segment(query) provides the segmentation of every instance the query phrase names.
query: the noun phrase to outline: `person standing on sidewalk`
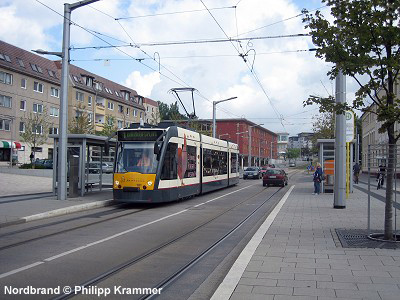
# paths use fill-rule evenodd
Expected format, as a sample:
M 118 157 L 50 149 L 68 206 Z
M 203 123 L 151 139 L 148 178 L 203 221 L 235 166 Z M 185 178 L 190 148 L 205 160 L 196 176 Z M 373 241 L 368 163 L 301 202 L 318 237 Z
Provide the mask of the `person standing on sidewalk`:
M 317 162 L 317 166 L 315 171 L 313 175 L 314 187 L 314 191 L 313 195 L 320 194 L 320 187 L 322 179 L 323 172 L 320 164 L 318 163 Z

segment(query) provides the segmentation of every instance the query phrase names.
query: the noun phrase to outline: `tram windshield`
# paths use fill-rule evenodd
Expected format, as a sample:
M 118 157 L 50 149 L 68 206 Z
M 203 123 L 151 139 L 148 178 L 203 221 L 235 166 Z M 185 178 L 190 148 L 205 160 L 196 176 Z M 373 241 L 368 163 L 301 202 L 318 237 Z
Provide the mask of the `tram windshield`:
M 138 172 L 144 174 L 152 174 L 156 173 L 157 163 L 156 157 L 154 153 L 154 142 L 123 142 L 118 144 L 117 154 L 116 171 L 117 173 L 134 172 Z

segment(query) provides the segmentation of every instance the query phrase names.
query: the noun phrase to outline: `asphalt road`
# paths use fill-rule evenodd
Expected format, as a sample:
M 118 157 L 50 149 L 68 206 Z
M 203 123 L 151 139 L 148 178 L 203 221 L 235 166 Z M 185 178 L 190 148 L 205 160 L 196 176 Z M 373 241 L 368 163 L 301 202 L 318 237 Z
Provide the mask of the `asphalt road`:
M 120 292 L 132 292 L 132 288 L 152 288 L 157 286 L 167 278 L 176 273 L 234 228 L 258 207 L 261 207 L 252 217 L 218 245 L 207 253 L 195 264 L 164 287 L 157 299 L 188 299 L 191 295 L 196 295 L 195 299 L 208 299 L 217 287 L 236 258 L 261 223 L 288 189 L 275 187 L 263 188 L 261 180 L 241 180 L 239 185 L 184 201 L 155 206 L 137 205 L 110 207 L 6 228 L 0 231 L 0 286 L 10 288 L 48 288 L 81 286 L 89 281 L 89 288 L 75 298 L 98 299 L 97 294 L 111 289 L 107 299 L 139 299 L 141 296 L 121 295 Z M 26 299 L 52 299 L 58 295 L 28 295 Z M 2 299 L 24 299 L 21 295 L 5 295 L 3 289 L 0 293 Z M 116 270 L 117 265 L 123 267 Z

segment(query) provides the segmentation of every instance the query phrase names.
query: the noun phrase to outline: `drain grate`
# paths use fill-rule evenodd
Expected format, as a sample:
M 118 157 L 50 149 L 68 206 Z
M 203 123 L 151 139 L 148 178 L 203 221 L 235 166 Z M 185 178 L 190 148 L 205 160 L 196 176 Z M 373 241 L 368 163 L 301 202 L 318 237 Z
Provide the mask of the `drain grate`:
M 367 237 L 368 232 L 367 230 L 351 229 L 335 229 L 335 230 L 343 248 L 369 248 L 392 249 L 400 249 L 400 243 L 386 242 L 372 240 Z M 372 232 L 380 232 L 378 231 L 370 230 Z

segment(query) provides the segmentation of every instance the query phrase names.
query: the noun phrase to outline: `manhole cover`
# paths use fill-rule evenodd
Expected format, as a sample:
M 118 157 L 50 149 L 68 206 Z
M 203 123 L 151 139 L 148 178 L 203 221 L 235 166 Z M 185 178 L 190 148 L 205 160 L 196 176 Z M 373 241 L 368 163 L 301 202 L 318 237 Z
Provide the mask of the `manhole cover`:
M 381 241 L 372 240 L 368 238 L 368 230 L 348 229 L 335 229 L 336 232 L 341 243 L 343 248 L 370 248 L 393 249 L 400 249 L 399 243 L 396 243 Z M 380 231 L 371 230 L 371 233 L 375 233 Z

